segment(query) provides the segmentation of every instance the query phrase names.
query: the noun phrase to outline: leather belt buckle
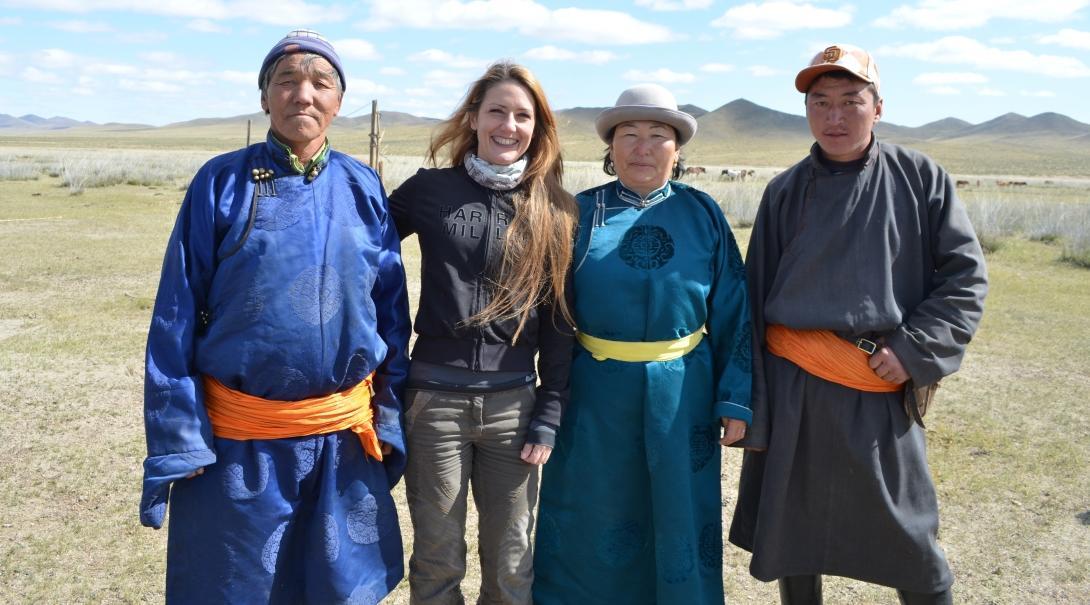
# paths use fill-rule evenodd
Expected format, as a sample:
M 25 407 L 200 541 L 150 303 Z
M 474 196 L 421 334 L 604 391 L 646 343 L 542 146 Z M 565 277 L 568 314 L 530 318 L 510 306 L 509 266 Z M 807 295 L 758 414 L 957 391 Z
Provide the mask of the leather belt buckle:
M 871 340 L 864 338 L 860 338 L 855 341 L 855 346 L 862 351 L 869 355 L 873 355 L 878 349 L 878 344 Z

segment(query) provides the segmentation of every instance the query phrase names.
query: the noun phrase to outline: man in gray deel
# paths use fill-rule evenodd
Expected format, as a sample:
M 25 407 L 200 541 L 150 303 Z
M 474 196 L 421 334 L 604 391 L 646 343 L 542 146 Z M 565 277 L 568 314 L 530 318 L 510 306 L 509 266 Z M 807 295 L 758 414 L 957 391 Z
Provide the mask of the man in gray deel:
M 940 379 L 956 371 L 981 318 L 987 283 L 982 251 L 950 176 L 930 158 L 914 151 L 880 141 L 872 133 L 883 109 L 877 65 L 867 51 L 838 44 L 822 51 L 796 76 L 795 87 L 805 95 L 807 120 L 815 140 L 809 156 L 772 180 L 765 191 L 751 237 L 746 261 L 754 324 L 753 423 L 742 445 L 747 446 L 729 541 L 753 553 L 750 572 L 761 581 L 778 580 L 782 603 L 821 603 L 821 574 L 844 576 L 896 588 L 902 604 L 951 604 L 953 577 L 937 539 L 938 515 L 935 489 L 927 466 L 922 416 Z

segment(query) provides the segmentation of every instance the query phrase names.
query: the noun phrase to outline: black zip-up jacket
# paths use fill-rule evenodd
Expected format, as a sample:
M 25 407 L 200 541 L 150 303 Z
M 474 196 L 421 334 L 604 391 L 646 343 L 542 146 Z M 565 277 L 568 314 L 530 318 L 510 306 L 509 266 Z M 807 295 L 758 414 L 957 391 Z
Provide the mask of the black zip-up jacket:
M 411 359 L 480 371 L 533 371 L 536 353 L 539 384 L 527 441 L 551 446 L 569 396 L 569 374 L 575 332 L 548 303 L 533 310 L 515 345 L 511 342 L 518 324 L 516 319 L 492 322 L 484 325 L 465 325 L 465 320 L 485 308 L 491 300 L 492 284 L 499 271 L 505 232 L 516 211 L 511 200 L 518 191 L 497 191 L 479 185 L 461 165 L 451 168 L 421 169 L 389 196 L 390 209 L 402 239 L 416 232 L 421 252 L 421 279 L 419 303 L 413 329 L 418 334 Z M 570 281 L 566 292 L 570 302 Z

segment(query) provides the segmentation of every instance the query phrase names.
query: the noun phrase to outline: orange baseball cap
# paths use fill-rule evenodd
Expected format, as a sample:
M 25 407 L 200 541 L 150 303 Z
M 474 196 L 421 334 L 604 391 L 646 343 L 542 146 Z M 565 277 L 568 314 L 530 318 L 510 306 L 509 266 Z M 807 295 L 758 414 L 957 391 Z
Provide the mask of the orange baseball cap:
M 845 44 L 831 45 L 815 55 L 808 66 L 800 71 L 796 76 L 795 83 L 796 88 L 799 92 L 806 93 L 815 79 L 823 74 L 833 71 L 844 71 L 866 82 L 874 84 L 876 89 L 880 89 L 880 79 L 877 65 L 869 53 L 858 47 Z

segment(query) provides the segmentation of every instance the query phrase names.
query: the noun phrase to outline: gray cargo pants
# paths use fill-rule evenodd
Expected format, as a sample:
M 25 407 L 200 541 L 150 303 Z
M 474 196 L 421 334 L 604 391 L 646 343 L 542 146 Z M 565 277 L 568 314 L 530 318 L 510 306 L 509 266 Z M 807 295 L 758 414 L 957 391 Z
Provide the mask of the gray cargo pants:
M 409 563 L 410 603 L 424 605 L 465 603 L 459 584 L 465 575 L 467 547 L 465 537 L 468 487 L 472 484 L 474 502 L 479 513 L 478 546 L 481 570 L 481 588 L 478 603 L 530 605 L 533 575 L 530 539 L 538 491 L 539 468 L 520 459 L 535 400 L 534 386 L 530 385 L 511 390 L 492 393 L 459 393 L 411 389 L 406 391 L 406 420 L 408 461 L 405 476 L 407 500 L 413 527 L 413 548 Z

